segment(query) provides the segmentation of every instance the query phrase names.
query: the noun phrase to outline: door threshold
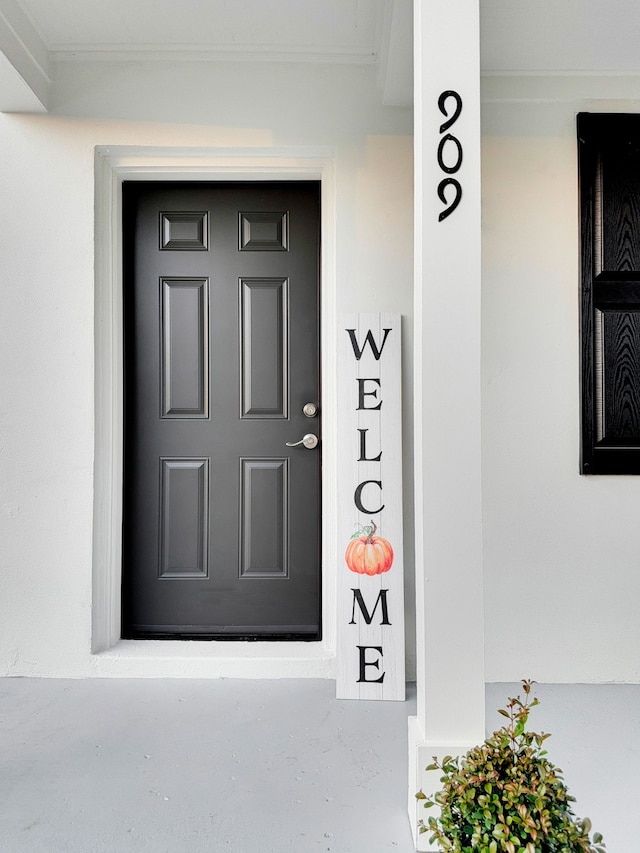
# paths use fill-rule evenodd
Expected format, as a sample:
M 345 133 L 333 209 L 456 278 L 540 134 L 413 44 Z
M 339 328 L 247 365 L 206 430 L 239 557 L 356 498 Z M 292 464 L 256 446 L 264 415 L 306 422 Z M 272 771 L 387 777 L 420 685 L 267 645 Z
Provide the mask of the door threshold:
M 322 642 L 296 641 L 286 643 L 270 640 L 223 642 L 201 642 L 197 640 L 121 640 L 109 649 L 91 655 L 93 675 L 99 677 L 184 678 L 335 678 L 335 650 Z
M 210 642 L 247 642 L 252 643 L 268 641 L 281 642 L 317 642 L 320 638 L 317 628 L 309 631 L 295 630 L 270 630 L 263 634 L 259 634 L 249 628 L 236 629 L 232 626 L 226 626 L 218 630 L 188 631 L 175 630 L 171 631 L 131 629 L 130 636 L 122 639 L 136 640 L 187 641 Z

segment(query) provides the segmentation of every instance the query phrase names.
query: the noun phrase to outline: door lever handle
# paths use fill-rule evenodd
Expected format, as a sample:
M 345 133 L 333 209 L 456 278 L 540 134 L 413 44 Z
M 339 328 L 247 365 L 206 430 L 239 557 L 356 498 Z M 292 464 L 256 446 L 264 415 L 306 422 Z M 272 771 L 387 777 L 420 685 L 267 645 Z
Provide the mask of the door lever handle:
M 304 435 L 302 439 L 296 442 L 285 442 L 286 446 L 291 447 L 302 445 L 307 449 L 314 449 L 318 445 L 319 441 L 318 437 L 313 434 L 309 433 Z

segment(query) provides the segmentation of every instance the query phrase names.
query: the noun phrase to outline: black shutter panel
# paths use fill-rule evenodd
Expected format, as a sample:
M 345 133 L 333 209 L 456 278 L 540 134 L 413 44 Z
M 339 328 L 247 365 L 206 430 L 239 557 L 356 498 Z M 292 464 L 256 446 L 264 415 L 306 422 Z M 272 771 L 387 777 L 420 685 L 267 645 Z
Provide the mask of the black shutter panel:
M 585 474 L 640 474 L 640 114 L 578 114 L 578 146 L 581 229 L 581 382 L 582 404 L 581 471 Z

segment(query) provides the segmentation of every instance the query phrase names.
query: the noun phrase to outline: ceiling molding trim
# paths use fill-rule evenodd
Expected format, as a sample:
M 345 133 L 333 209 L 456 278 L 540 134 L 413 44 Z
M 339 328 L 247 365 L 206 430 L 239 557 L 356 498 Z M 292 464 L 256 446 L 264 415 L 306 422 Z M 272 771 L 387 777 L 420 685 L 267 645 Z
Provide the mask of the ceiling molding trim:
M 527 78 L 547 78 L 551 79 L 574 78 L 587 78 L 596 79 L 601 77 L 610 78 L 623 78 L 640 77 L 640 68 L 622 69 L 507 69 L 490 69 L 481 68 L 481 77 L 516 78 L 520 79 Z
M 0 110 L 37 111 L 46 110 L 51 84 L 50 58 L 47 49 L 39 35 L 21 8 L 15 0 L 2 0 L 0 11 L 0 53 L 5 57 L 1 67 L 0 88 Z
M 51 66 L 49 54 L 44 43 L 19 4 L 14 0 L 2 0 L 0 11 L 0 51 L 19 77 L 32 92 L 42 106 L 46 107 L 51 85 Z M 5 109 L 5 97 L 8 91 L 2 86 L 0 98 L 0 109 Z M 19 90 L 12 85 L 11 89 L 14 95 Z
M 378 86 L 382 93 L 382 98 L 384 106 L 413 106 L 413 0 L 387 0 L 384 11 L 384 17 L 380 39 L 380 56 Z
M 49 53 L 47 48 L 37 32 L 18 4 L 12 0 L 3 0 L 0 9 L 0 49 L 6 54 L 12 51 L 20 52 L 22 58 L 28 61 L 34 71 L 43 82 L 50 83 L 51 79 Z
M 384 95 L 387 73 L 389 62 L 389 56 L 394 0 L 386 0 L 379 21 L 378 41 L 379 49 L 378 80 L 378 86 L 384 97 Z
M 333 47 L 314 47 L 283 45 L 244 46 L 198 45 L 164 45 L 161 49 L 154 45 L 133 45 L 123 49 L 121 45 L 82 45 L 54 46 L 51 50 L 52 59 L 61 62 L 197 62 L 276 62 L 372 65 L 378 61 L 377 53 L 366 50 L 343 50 Z
M 511 73 L 505 74 L 483 73 L 481 77 L 481 95 L 483 104 L 500 103 L 552 103 L 612 101 L 618 101 L 627 103 L 640 101 L 640 71 L 625 74 L 621 73 L 604 75 L 599 72 L 572 74 L 568 73 L 542 74 L 523 73 L 519 75 Z
M 33 90 L 27 84 L 4 54 L 0 50 L 0 112 L 35 113 L 43 113 L 47 111 L 45 105 L 38 99 Z

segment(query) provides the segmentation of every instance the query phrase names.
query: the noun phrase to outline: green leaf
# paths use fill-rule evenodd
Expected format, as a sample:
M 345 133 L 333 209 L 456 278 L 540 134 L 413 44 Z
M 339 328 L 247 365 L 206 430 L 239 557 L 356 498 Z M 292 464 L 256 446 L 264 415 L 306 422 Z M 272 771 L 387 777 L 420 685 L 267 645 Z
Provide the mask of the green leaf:
M 419 791 L 415 794 L 415 798 L 418 800 L 425 800 L 428 798 L 427 797 L 421 789 L 420 791 Z

